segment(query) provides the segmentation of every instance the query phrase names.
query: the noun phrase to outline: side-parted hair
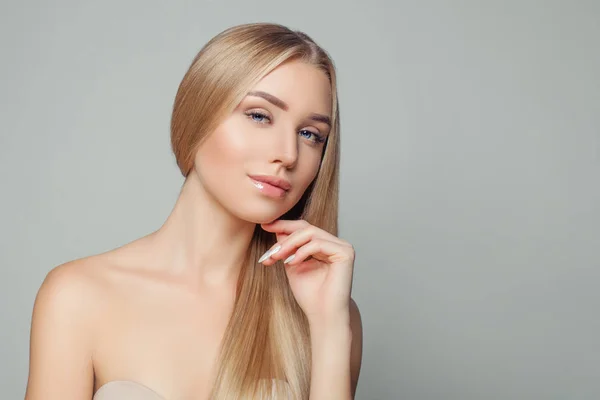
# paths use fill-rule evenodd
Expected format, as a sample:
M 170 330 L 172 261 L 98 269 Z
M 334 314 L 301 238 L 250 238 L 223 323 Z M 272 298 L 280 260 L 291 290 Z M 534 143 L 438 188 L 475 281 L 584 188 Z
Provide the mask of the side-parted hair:
M 325 145 L 319 172 L 298 203 L 281 218 L 302 219 L 337 236 L 340 146 L 339 131 L 340 127 L 335 68 L 330 56 L 305 33 L 272 23 L 250 23 L 231 27 L 212 38 L 198 53 L 181 81 L 175 98 L 171 122 L 171 143 L 177 164 L 185 178 L 192 172 L 197 149 L 227 116 L 231 114 L 246 95 L 263 77 L 285 62 L 299 60 L 315 66 L 326 74 L 331 84 L 332 110 L 332 128 Z M 305 400 L 309 398 L 311 362 L 310 334 L 307 320 L 291 292 L 283 265 L 264 267 L 257 259 L 276 242 L 275 235 L 265 231 L 257 224 L 239 277 L 233 311 L 222 341 L 211 398 L 217 400 L 278 398 Z

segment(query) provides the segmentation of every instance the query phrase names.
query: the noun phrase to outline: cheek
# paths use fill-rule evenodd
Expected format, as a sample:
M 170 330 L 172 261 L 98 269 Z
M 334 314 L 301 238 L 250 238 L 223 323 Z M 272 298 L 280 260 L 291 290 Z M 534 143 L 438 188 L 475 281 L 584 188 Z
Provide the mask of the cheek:
M 232 171 L 239 171 L 240 166 L 244 164 L 248 155 L 252 150 L 249 145 L 247 136 L 242 134 L 241 129 L 232 126 L 224 125 L 218 129 L 207 139 L 198 152 L 196 159 L 196 163 L 203 174 L 210 173 L 217 176 L 222 176 L 227 174 Z
M 301 190 L 300 197 L 316 177 L 319 171 L 321 158 L 319 153 L 315 152 L 311 153 L 307 154 L 302 158 L 301 163 L 298 167 L 298 172 L 297 181 Z

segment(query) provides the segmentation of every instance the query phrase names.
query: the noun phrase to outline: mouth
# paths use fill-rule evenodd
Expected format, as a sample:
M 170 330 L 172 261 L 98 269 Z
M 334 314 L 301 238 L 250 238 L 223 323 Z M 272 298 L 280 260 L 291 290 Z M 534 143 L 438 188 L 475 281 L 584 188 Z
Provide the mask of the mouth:
M 275 198 L 280 198 L 284 197 L 287 192 L 291 189 L 291 185 L 289 181 L 275 176 L 263 175 L 249 175 L 249 177 L 255 187 L 263 194 L 268 197 Z

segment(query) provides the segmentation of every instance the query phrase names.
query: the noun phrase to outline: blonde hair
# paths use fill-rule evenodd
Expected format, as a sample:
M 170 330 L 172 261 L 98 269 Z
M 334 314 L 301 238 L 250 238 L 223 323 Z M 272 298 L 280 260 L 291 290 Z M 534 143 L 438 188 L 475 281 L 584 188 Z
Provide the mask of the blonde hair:
M 203 141 L 233 110 L 258 81 L 282 63 L 293 60 L 299 60 L 320 68 L 330 79 L 332 98 L 332 128 L 325 145 L 319 172 L 299 202 L 281 218 L 302 219 L 335 235 L 338 228 L 339 115 L 335 69 L 330 56 L 307 35 L 278 24 L 266 23 L 250 23 L 229 28 L 211 39 L 197 54 L 183 78 L 176 94 L 171 121 L 171 144 L 178 166 L 185 177 L 192 171 L 196 151 Z M 308 322 L 290 290 L 285 271 L 280 261 L 275 267 L 264 267 L 257 259 L 276 242 L 275 235 L 263 230 L 257 225 L 239 277 L 234 308 L 222 341 L 211 399 L 235 399 L 258 398 L 273 389 L 276 398 L 309 399 L 311 355 Z M 269 386 L 273 378 L 287 383 L 284 395 L 281 385 Z

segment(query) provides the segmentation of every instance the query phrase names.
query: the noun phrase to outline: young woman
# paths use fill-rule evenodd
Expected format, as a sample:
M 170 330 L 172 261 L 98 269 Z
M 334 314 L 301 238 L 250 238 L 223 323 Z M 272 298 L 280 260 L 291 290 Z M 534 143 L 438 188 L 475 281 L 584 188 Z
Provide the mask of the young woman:
M 361 365 L 362 329 L 359 311 L 350 295 L 354 260 L 353 246 L 337 237 L 339 147 L 339 117 L 335 69 L 327 53 L 305 34 L 276 24 L 255 24 L 231 27 L 210 40 L 196 56 L 181 83 L 175 99 L 171 127 L 172 150 L 185 180 L 173 211 L 158 230 L 109 252 L 93 255 L 57 266 L 48 274 L 37 295 L 33 311 L 27 400 L 93 399 L 98 400 L 255 399 L 353 399 Z

